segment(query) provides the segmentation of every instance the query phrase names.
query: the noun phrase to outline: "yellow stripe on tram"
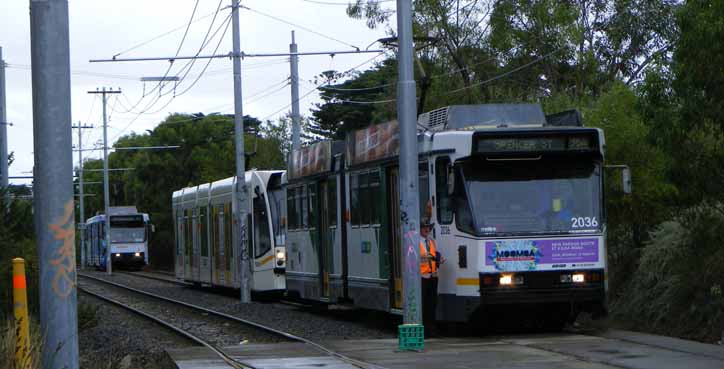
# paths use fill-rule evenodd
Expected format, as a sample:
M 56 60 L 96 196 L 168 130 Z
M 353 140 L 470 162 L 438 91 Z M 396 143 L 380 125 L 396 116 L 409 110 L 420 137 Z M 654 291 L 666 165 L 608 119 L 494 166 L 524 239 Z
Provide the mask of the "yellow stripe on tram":
M 457 278 L 456 283 L 458 285 L 468 286 L 475 285 L 476 287 L 480 283 L 478 278 Z
M 275 255 L 270 255 L 260 261 L 260 266 L 265 264 L 272 260 L 274 256 Z

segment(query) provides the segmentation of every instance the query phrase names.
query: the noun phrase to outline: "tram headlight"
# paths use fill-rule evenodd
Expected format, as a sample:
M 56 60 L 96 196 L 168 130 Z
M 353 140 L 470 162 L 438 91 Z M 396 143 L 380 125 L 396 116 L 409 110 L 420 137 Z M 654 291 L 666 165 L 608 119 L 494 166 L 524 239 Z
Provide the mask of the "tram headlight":
M 140 257 L 141 256 L 140 252 L 137 252 L 133 255 L 136 257 Z
M 581 283 L 585 282 L 585 274 L 582 273 L 572 274 L 572 281 L 575 283 Z
M 285 258 L 285 254 L 283 250 L 277 250 L 276 254 L 276 258 L 279 260 L 284 260 Z
M 122 255 L 120 253 L 116 253 L 115 256 L 115 257 L 119 257 Z
M 513 280 L 511 275 L 502 275 L 499 281 L 500 285 L 511 285 Z

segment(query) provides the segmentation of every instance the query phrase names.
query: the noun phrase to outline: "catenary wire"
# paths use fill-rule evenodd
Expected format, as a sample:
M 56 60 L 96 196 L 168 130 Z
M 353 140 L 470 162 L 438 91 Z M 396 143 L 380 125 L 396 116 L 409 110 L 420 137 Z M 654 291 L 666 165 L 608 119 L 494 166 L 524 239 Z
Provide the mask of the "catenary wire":
M 360 48 L 356 46 L 346 42 L 330 36 L 324 34 L 307 27 L 294 23 L 290 22 L 278 17 L 256 10 L 243 5 L 240 5 L 241 8 L 245 9 L 260 15 L 277 21 L 285 24 L 290 25 L 319 36 L 339 43 L 348 46 L 360 51 Z

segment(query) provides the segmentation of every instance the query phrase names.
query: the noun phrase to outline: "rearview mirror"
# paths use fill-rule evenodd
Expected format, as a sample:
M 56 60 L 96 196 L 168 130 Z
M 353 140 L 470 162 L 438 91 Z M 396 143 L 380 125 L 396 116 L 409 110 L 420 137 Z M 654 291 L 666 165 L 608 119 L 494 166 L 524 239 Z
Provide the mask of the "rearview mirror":
M 448 166 L 447 171 L 448 169 L 447 178 L 447 189 L 448 195 L 452 195 L 454 193 L 455 185 L 455 179 L 454 172 L 452 168 L 452 166 Z
M 622 169 L 622 180 L 623 192 L 626 194 L 631 194 L 632 192 L 632 184 L 631 177 L 630 168 L 626 166 L 626 167 Z
M 621 170 L 622 186 L 623 193 L 628 195 L 632 193 L 632 184 L 631 173 L 630 168 L 626 165 L 606 165 L 605 168 L 608 169 L 617 169 Z

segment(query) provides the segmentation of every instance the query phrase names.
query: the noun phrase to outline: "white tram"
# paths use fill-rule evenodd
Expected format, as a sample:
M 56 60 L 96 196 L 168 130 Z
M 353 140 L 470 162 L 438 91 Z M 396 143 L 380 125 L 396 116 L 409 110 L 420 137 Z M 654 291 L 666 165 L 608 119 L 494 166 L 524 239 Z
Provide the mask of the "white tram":
M 111 243 L 110 256 L 113 267 L 141 268 L 148 264 L 148 240 L 153 228 L 148 214 L 138 212 L 135 206 L 109 207 L 110 219 L 110 236 Z M 105 214 L 100 214 L 86 220 L 85 228 L 86 266 L 94 267 L 105 270 L 107 258 L 106 251 L 105 224 L 106 218 Z
M 235 176 L 217 181 L 175 191 L 172 199 L 175 222 L 175 274 L 177 278 L 199 284 L 236 288 L 240 287 L 239 271 L 240 261 L 240 228 L 238 224 L 237 194 L 234 190 L 238 184 Z M 249 256 L 252 260 L 252 290 L 259 292 L 283 291 L 285 287 L 284 273 L 285 263 L 284 235 L 281 222 L 285 204 L 281 185 L 284 171 L 264 171 L 252 170 L 244 173 L 248 190 L 246 227 Z
M 603 211 L 603 172 L 604 138 L 602 130 L 583 127 L 576 112 L 546 116 L 537 104 L 493 104 L 446 107 L 420 115 L 418 131 L 420 214 L 434 222 L 433 235 L 446 262 L 440 266 L 437 319 L 445 321 L 467 321 L 497 306 L 548 304 L 596 312 L 605 311 L 606 279 L 605 215 Z M 349 134 L 345 143 L 322 142 L 292 153 L 287 184 L 287 288 L 289 294 L 330 303 L 348 302 L 356 306 L 399 313 L 403 305 L 399 202 L 398 125 L 391 121 Z

